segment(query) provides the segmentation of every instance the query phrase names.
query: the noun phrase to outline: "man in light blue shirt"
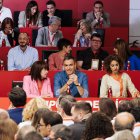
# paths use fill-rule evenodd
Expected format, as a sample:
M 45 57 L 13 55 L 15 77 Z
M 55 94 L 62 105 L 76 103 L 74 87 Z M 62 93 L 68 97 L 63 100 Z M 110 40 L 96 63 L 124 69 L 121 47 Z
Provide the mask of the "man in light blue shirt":
M 8 69 L 9 71 L 18 70 L 29 70 L 33 63 L 38 60 L 38 53 L 37 49 L 33 48 L 29 46 L 28 47 L 29 42 L 29 38 L 27 33 L 20 33 L 19 36 L 18 40 L 19 44 L 20 45 L 10 49 L 8 53 Z
M 63 71 L 56 73 L 56 74 L 54 78 L 54 93 L 56 97 L 60 97 L 58 96 L 66 92 L 70 92 L 68 93 L 75 97 L 88 97 L 89 92 L 88 91 L 88 83 L 87 76 L 86 74 L 79 71 L 76 71 L 76 63 L 73 57 L 72 56 L 68 56 L 64 58 L 63 67 L 64 65 L 64 71 Z

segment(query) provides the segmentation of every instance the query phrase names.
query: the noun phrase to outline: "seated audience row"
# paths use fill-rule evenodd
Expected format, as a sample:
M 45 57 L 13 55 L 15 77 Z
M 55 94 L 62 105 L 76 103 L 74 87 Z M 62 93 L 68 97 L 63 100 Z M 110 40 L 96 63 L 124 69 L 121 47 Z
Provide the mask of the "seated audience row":
M 105 60 L 105 67 L 108 73 L 104 75 L 101 82 L 100 93 L 100 97 L 126 97 L 128 96 L 127 89 L 130 92 L 132 97 L 139 97 L 140 95 L 139 91 L 136 89 L 128 74 L 125 73 L 120 71 L 122 67 L 122 63 L 120 58 L 116 55 L 109 55 Z M 88 97 L 89 94 L 88 89 L 88 84 L 87 75 L 81 72 L 76 70 L 76 62 L 75 62 L 73 57 L 69 56 L 68 56 L 64 58 L 63 67 L 64 65 L 64 70 L 60 72 L 57 72 L 54 77 L 54 97 L 58 97 L 64 93 L 64 92 L 68 92 L 70 94 L 75 97 Z M 53 97 L 53 94 L 51 88 L 51 84 L 49 78 L 47 78 L 47 74 L 48 72 L 46 63 L 41 61 L 36 61 L 31 68 L 30 74 L 29 75 L 31 76 L 25 76 L 23 80 L 23 88 L 26 92 L 28 97 L 39 97 L 37 96 L 46 97 Z

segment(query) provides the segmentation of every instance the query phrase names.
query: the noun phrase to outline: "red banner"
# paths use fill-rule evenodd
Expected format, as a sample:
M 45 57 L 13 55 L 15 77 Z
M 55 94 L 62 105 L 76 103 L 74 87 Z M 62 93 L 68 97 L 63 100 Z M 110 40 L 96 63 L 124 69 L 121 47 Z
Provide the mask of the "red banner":
M 97 111 L 99 107 L 99 102 L 100 98 L 77 98 L 78 101 L 85 101 L 90 103 L 92 107 L 93 112 L 94 111 Z M 45 99 L 46 101 L 46 105 L 50 108 L 52 108 L 52 110 L 56 111 L 56 102 L 57 98 L 47 98 Z M 0 108 L 7 109 L 8 109 L 8 108 L 10 104 L 10 102 L 8 98 L 0 98 Z M 119 103 L 121 100 L 130 100 L 133 98 L 113 98 L 111 99 L 115 102 L 116 106 L 117 108 Z M 29 98 L 28 101 L 30 100 Z

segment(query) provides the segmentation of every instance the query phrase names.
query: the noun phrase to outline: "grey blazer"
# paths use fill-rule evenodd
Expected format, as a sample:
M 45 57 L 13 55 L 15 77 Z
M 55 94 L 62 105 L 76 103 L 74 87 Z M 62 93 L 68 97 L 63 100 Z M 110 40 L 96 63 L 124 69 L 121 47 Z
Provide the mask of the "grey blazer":
M 92 11 L 88 13 L 87 12 L 86 19 L 87 20 L 90 22 L 91 22 L 91 27 L 94 28 L 95 27 L 97 23 L 93 14 L 93 11 Z M 110 27 L 110 18 L 108 13 L 104 12 L 102 18 L 103 16 L 103 27 Z
M 48 42 L 48 27 L 46 26 L 47 27 L 43 27 L 38 30 L 38 34 L 36 40 L 35 46 L 48 46 L 49 45 Z M 59 39 L 64 37 L 63 36 L 63 35 L 61 31 L 59 30 L 58 30 L 55 35 L 54 40 L 54 46 L 56 46 Z
M 21 11 L 19 15 L 18 23 L 18 27 L 26 27 L 26 18 L 25 11 Z M 43 26 L 42 21 L 42 17 L 41 12 L 38 17 L 38 19 L 36 23 L 37 28 L 38 27 L 42 27 Z

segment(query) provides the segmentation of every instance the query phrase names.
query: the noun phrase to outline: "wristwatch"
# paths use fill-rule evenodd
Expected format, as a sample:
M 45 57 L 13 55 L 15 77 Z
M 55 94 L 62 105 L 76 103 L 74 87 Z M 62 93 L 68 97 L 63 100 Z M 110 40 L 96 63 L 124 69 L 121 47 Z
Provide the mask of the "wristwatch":
M 81 84 L 79 82 L 78 84 L 74 84 L 77 86 L 81 86 Z

